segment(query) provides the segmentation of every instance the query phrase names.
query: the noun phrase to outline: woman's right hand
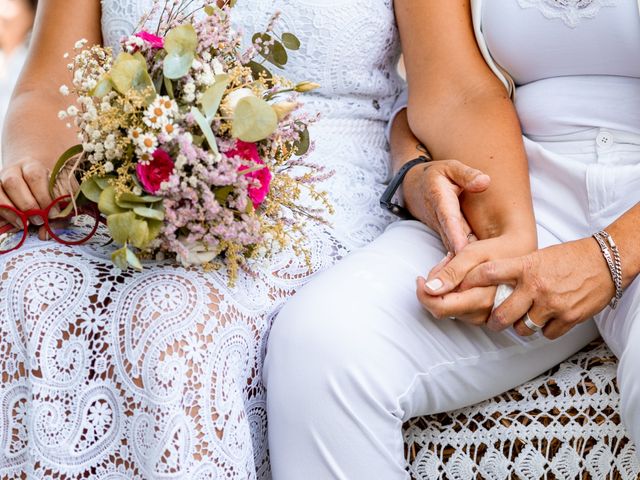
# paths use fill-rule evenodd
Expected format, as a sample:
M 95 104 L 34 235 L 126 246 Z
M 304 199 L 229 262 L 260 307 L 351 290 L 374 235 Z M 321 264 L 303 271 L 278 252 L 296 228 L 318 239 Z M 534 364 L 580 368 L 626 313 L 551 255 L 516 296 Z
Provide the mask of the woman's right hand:
M 28 158 L 8 165 L 0 171 L 0 205 L 9 205 L 21 211 L 40 209 L 46 209 L 53 201 L 49 192 L 49 183 L 50 171 L 44 164 L 34 159 Z M 5 220 L 21 228 L 23 227 L 16 216 L 11 211 L 0 209 L 0 217 Z M 43 220 L 38 217 L 30 217 L 29 222 L 35 226 L 43 226 Z M 39 229 L 38 235 L 40 239 L 45 239 L 46 232 L 43 227 Z
M 469 243 L 470 236 L 473 232 L 462 212 L 459 197 L 463 192 L 480 193 L 486 190 L 490 183 L 490 177 L 479 170 L 470 167 L 456 160 L 440 160 L 417 166 L 410 170 L 403 183 L 403 191 L 405 204 L 413 216 L 441 235 L 442 241 L 450 253 L 457 254 Z

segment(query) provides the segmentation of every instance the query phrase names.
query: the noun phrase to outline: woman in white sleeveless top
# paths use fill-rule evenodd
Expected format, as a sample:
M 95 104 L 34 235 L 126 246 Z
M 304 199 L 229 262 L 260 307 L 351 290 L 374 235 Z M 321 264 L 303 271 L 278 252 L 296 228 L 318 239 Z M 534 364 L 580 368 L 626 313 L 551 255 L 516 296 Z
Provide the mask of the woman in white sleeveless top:
M 0 419 L 0 474 L 1 478 L 182 479 L 248 479 L 269 477 L 262 364 L 267 334 L 273 317 L 294 291 L 310 279 L 304 260 L 287 251 L 254 277 L 244 276 L 230 289 L 224 272 L 205 273 L 164 264 L 147 264 L 143 273 L 117 271 L 110 261 L 110 249 L 94 245 L 72 248 L 31 238 L 21 250 L 0 257 Z M 311 160 L 337 172 L 325 185 L 336 211 L 331 227 L 311 225 L 307 233 L 312 246 L 313 273 L 325 269 L 354 248 L 364 245 L 383 231 L 393 218 L 377 206 L 388 175 L 388 147 L 383 133 L 402 82 L 394 70 L 400 51 L 391 0 L 239 0 L 233 11 L 234 19 L 249 35 L 264 29 L 273 13 L 281 11 L 280 27 L 294 32 L 302 40 L 302 49 L 290 58 L 286 73 L 295 80 L 314 80 L 323 87 L 306 99 L 306 109 L 323 114 L 311 133 L 316 147 Z M 30 57 L 6 122 L 0 204 L 13 203 L 24 210 L 49 203 L 45 172 L 77 138 L 56 116 L 69 100 L 58 93 L 59 86 L 69 82 L 64 55 L 80 37 L 117 48 L 121 36 L 131 34 L 145 11 L 152 5 L 150 0 L 41 0 Z
M 455 409 L 486 399 L 527 381 L 567 358 L 600 334 L 620 360 L 621 416 L 634 442 L 640 442 L 640 279 L 640 111 L 640 14 L 636 1 L 592 0 L 565 2 L 546 0 L 488 0 L 472 3 L 476 17 L 472 23 L 470 2 L 423 2 L 420 8 L 409 0 L 395 1 L 408 72 L 409 108 L 397 118 L 392 131 L 395 169 L 420 154 L 408 125 L 438 161 L 411 169 L 403 184 L 405 203 L 414 216 L 433 227 L 433 231 L 418 221 L 397 222 L 368 247 L 356 252 L 302 289 L 279 314 L 270 337 L 265 369 L 273 471 L 276 480 L 343 478 L 406 479 L 401 425 L 411 417 Z M 616 264 L 610 269 L 600 244 L 590 236 L 604 228 L 614 240 L 620 253 L 624 294 L 615 309 L 608 306 L 615 293 Z M 447 178 L 470 187 L 459 199 L 463 214 L 433 222 L 434 207 L 426 203 L 457 195 L 463 191 Z M 507 89 L 485 64 L 474 38 L 474 27 L 485 36 L 481 46 L 495 59 L 494 72 L 515 82 L 515 105 L 523 137 Z M 497 284 L 514 284 L 516 292 L 491 314 Z M 469 226 L 480 240 L 466 243 Z M 472 169 L 446 160 L 456 158 Z M 447 255 L 447 246 L 455 250 L 455 256 Z

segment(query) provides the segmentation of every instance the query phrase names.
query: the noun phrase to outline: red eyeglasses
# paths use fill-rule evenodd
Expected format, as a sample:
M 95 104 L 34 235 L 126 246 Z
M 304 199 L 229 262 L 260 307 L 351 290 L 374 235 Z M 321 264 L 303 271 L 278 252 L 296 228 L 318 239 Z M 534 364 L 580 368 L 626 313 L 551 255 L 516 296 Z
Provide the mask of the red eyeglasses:
M 42 219 L 46 230 L 53 240 L 65 245 L 80 245 L 90 240 L 96 233 L 100 224 L 106 224 L 96 205 L 92 203 L 85 205 L 79 205 L 68 213 L 64 211 L 71 205 L 71 196 L 64 196 L 54 200 L 45 210 L 37 210 L 21 211 L 12 206 L 6 205 L 0 205 L 0 254 L 5 254 L 20 248 L 24 243 L 27 237 L 30 224 L 29 218 L 38 217 Z

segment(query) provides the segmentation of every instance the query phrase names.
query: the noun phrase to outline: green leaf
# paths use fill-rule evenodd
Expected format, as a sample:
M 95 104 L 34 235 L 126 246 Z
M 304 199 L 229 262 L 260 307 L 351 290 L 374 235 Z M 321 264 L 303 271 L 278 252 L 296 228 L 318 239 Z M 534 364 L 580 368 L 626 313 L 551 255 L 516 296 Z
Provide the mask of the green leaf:
M 150 93 L 147 99 L 150 103 L 155 95 L 155 87 L 147 69 L 146 60 L 139 51 L 132 55 L 123 51 L 117 57 L 111 70 L 111 79 L 116 90 L 123 95 L 132 89 L 142 92 L 150 91 Z
M 115 189 L 111 186 L 109 186 L 105 189 L 104 189 L 100 195 L 98 205 L 100 212 L 107 216 L 124 212 L 125 211 L 116 204 L 116 200 Z M 123 241 L 118 243 L 124 243 Z
M 155 196 L 147 195 L 143 195 L 139 196 L 134 194 L 130 192 L 125 192 L 120 195 L 118 199 L 118 203 L 121 202 L 127 202 L 139 204 L 152 203 L 156 203 L 162 201 L 164 198 Z
M 100 177 L 98 178 L 94 177 L 93 179 L 95 182 L 100 188 L 102 190 L 106 189 L 109 185 L 109 181 L 114 178 L 112 177 L 106 176 L 108 177 Z
M 229 76 L 225 74 L 215 76 L 215 83 L 206 90 L 203 95 L 200 102 L 203 108 L 203 112 L 208 121 L 211 121 L 217 112 L 223 97 L 231 80 Z
M 136 215 L 132 212 L 126 212 L 124 213 L 116 213 L 108 215 L 107 220 L 107 225 L 113 239 L 118 244 L 125 245 L 129 240 L 133 225 L 136 220 Z
M 304 128 L 306 129 L 301 132 L 299 140 L 294 143 L 294 146 L 296 155 L 301 156 L 305 154 L 309 151 L 310 145 L 310 135 L 308 129 Z
M 165 217 L 164 212 L 161 210 L 151 208 L 143 207 L 136 207 L 132 209 L 137 215 L 146 219 L 153 219 L 163 221 Z
M 159 220 L 147 219 L 148 231 L 148 235 L 147 242 L 150 243 L 157 238 L 161 231 L 163 226 L 164 226 L 164 222 Z
M 175 97 L 174 92 L 173 85 L 172 81 L 168 78 L 163 76 L 163 80 L 165 88 L 167 92 L 167 95 L 172 99 L 176 98 Z
M 113 252 L 111 256 L 112 261 L 116 266 L 122 270 L 126 270 L 128 267 L 127 252 L 128 250 L 126 246 Z
M 135 269 L 141 271 L 143 270 L 143 267 L 140 261 L 133 251 L 125 247 L 126 249 L 126 259 L 129 265 L 130 265 Z
M 226 187 L 221 187 L 216 189 L 215 192 L 215 197 L 219 204 L 224 205 L 226 205 L 228 196 L 230 195 L 233 190 L 233 187 L 229 186 L 224 186 Z
M 65 166 L 68 161 L 78 155 L 83 154 L 83 149 L 82 145 L 75 145 L 64 152 L 59 158 L 54 167 L 49 180 L 49 192 L 51 197 L 54 198 L 54 191 L 58 176 L 60 172 Z
M 271 51 L 272 63 L 282 67 L 286 65 L 288 61 L 288 55 L 286 50 L 282 43 L 276 41 L 272 47 L 271 46 Z
M 85 197 L 95 203 L 99 203 L 100 195 L 102 193 L 102 189 L 99 187 L 94 178 L 90 178 L 81 183 L 80 189 Z
M 271 106 L 265 101 L 256 97 L 243 97 L 238 103 L 235 112 L 232 127 L 232 136 L 246 142 L 257 142 L 266 138 L 273 134 L 277 128 L 278 122 L 277 115 Z
M 205 137 L 210 149 L 216 156 L 219 152 L 215 136 L 213 132 L 209 123 L 205 117 L 196 107 L 192 107 L 191 112 L 193 116 Z
M 300 40 L 293 34 L 288 32 L 287 33 L 283 33 L 282 37 L 282 41 L 285 47 L 290 50 L 297 50 L 300 48 L 301 44 Z
M 92 90 L 89 95 L 99 98 L 102 98 L 113 90 L 113 83 L 110 76 L 106 75 L 102 77 L 102 78 Z
M 147 222 L 145 220 L 136 218 L 134 215 L 134 219 L 131 223 L 129 227 L 129 241 L 136 247 L 140 249 L 144 249 L 148 245 L 149 231 Z
M 165 77 L 175 80 L 185 76 L 191 68 L 195 55 L 198 42 L 197 34 L 192 24 L 185 24 L 174 28 L 168 32 L 165 38 L 164 48 L 167 54 L 164 60 L 164 64 L 163 68 Z
M 261 64 L 254 61 L 250 61 L 247 65 L 252 71 L 253 78 L 257 80 L 260 79 L 264 79 L 267 84 L 272 84 L 273 75 L 268 69 Z

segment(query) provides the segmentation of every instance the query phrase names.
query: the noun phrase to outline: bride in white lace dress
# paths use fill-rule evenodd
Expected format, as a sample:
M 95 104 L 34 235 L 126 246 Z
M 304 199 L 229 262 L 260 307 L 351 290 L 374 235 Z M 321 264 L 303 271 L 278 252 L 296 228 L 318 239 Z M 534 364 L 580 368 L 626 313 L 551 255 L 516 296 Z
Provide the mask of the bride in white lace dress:
M 267 331 L 280 306 L 310 277 L 304 262 L 287 252 L 253 278 L 243 277 L 230 289 L 224 272 L 204 273 L 167 264 L 148 264 L 143 274 L 115 269 L 110 260 L 110 249 L 93 244 L 74 248 L 30 238 L 20 250 L 0 256 L 0 369 L 2 373 L 0 436 L 0 477 L 121 479 L 142 478 L 268 478 L 265 402 L 261 373 Z M 306 108 L 321 112 L 323 119 L 311 131 L 317 145 L 312 160 L 335 170 L 335 175 L 324 185 L 336 210 L 331 227 L 309 227 L 314 273 L 324 269 L 353 249 L 370 241 L 392 220 L 378 208 L 378 199 L 388 174 L 387 147 L 383 131 L 400 84 L 394 68 L 399 52 L 391 0 L 238 0 L 234 18 L 249 35 L 263 28 L 274 11 L 282 11 L 282 26 L 300 37 L 303 47 L 291 60 L 287 72 L 293 79 L 318 81 L 323 88 L 309 98 Z M 1 173 L 0 204 L 11 202 L 24 211 L 44 201 L 36 186 L 58 155 L 74 138 L 54 116 L 65 102 L 56 91 L 67 79 L 63 56 L 81 36 L 116 47 L 121 36 L 131 33 L 143 13 L 150 7 L 150 0 L 102 0 L 101 9 L 98 0 L 42 0 L 33 41 L 34 48 L 13 101 L 4 137 L 4 169 Z M 31 188 L 32 198 L 21 193 Z

